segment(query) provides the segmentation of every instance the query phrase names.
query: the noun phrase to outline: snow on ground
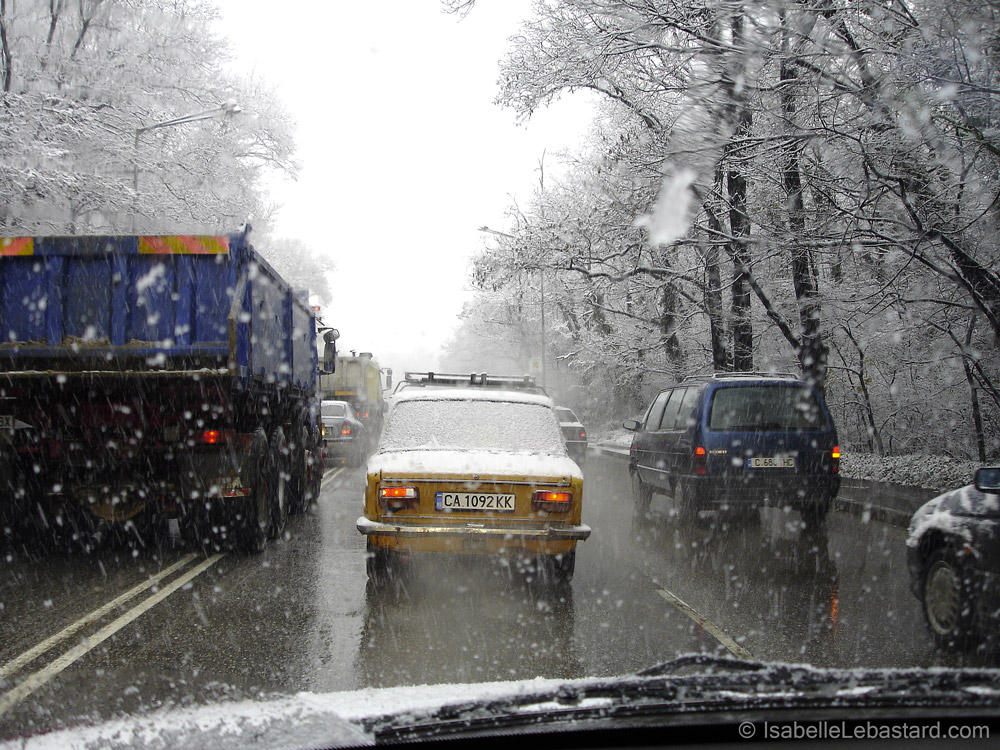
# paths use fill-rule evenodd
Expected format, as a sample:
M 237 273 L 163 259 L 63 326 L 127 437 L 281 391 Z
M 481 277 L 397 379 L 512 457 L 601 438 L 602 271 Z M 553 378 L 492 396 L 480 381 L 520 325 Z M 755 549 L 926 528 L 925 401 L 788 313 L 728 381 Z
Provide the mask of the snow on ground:
M 982 465 L 976 462 L 939 455 L 916 454 L 880 457 L 874 455 L 844 451 L 841 461 L 841 473 L 844 477 L 870 480 L 900 485 L 918 487 L 942 491 L 958 488 L 972 483 L 974 471 Z

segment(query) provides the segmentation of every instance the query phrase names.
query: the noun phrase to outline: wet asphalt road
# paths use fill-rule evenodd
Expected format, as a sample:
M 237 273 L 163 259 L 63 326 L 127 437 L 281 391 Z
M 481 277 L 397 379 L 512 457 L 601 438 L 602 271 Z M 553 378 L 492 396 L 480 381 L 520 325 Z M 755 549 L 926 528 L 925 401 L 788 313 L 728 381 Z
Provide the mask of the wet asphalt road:
M 419 561 L 398 591 L 376 596 L 366 585 L 364 539 L 355 529 L 365 479 L 361 469 L 331 469 L 318 504 L 308 513 L 290 520 L 287 537 L 254 558 L 229 553 L 210 557 L 178 544 L 159 550 L 106 549 L 94 554 L 0 549 L 0 740 L 169 706 L 378 686 L 622 674 L 693 651 L 841 667 L 895 667 L 945 665 L 997 666 L 996 657 L 947 655 L 934 649 L 917 603 L 908 590 L 903 528 L 833 512 L 821 532 L 804 531 L 796 513 L 766 509 L 758 522 L 740 528 L 706 513 L 696 523 L 679 524 L 667 499 L 655 495 L 649 518 L 634 520 L 624 461 L 592 456 L 587 467 L 584 519 L 595 531 L 578 549 L 577 572 L 570 590 L 540 590 L 525 573 L 502 565 L 439 560 Z

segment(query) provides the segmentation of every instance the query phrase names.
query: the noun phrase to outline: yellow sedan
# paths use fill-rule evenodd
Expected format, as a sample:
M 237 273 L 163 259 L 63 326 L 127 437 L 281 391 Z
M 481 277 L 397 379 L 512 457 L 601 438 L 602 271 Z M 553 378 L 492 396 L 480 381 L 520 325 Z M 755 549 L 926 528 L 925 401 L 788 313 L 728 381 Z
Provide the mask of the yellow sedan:
M 402 562 L 420 554 L 489 555 L 536 561 L 542 576 L 555 583 L 569 582 L 574 572 L 576 543 L 589 537 L 591 530 L 581 522 L 583 479 L 579 466 L 567 455 L 552 402 L 547 396 L 526 391 L 451 387 L 403 390 L 393 398 L 378 452 L 368 461 L 364 514 L 357 521 L 358 530 L 368 537 L 368 576 L 378 582 L 396 575 Z

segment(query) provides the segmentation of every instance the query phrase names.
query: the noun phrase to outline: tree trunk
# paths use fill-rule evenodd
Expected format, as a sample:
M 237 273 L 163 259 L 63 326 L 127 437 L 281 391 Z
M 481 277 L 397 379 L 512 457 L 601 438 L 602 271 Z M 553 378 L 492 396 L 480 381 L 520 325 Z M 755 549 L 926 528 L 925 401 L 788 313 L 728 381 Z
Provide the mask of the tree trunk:
M 798 146 L 794 140 L 790 139 L 785 144 L 785 161 L 783 169 L 783 186 L 787 195 L 786 204 L 788 222 L 791 238 L 792 278 L 799 313 L 800 327 L 799 344 L 797 354 L 804 378 L 813 385 L 822 386 L 826 379 L 828 351 L 820 329 L 821 309 L 818 291 L 818 283 L 809 250 L 804 241 L 806 234 L 806 225 Z M 797 76 L 795 67 L 789 58 L 785 56 L 780 67 L 780 97 L 786 122 L 792 123 L 795 113 L 794 86 Z
M 730 232 L 729 252 L 733 260 L 733 281 L 731 299 L 731 306 L 733 345 L 733 370 L 738 371 L 753 371 L 753 337 L 751 313 L 751 289 L 747 275 L 751 260 L 749 243 L 750 223 L 747 213 L 747 183 L 740 161 L 741 157 L 735 154 L 734 145 L 750 134 L 752 123 L 752 112 L 735 89 L 736 75 L 734 71 L 731 94 L 735 116 L 735 129 L 727 149 L 727 189 L 729 206 Z M 736 13 L 732 18 L 731 24 L 734 48 L 740 49 L 743 45 L 744 19 L 742 13 Z

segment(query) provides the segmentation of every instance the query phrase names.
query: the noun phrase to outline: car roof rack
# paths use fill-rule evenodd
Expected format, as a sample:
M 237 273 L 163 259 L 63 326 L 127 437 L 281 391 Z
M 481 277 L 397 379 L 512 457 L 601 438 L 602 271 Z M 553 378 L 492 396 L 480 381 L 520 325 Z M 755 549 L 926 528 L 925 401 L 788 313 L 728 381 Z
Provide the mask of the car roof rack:
M 480 373 L 459 374 L 453 373 L 418 372 L 404 372 L 404 379 L 398 382 L 394 392 L 409 387 L 436 387 L 441 386 L 483 388 L 492 388 L 512 390 L 518 390 L 547 395 L 545 389 L 537 384 L 534 376 L 528 375 L 517 376 Z
M 789 379 L 800 380 L 801 376 L 793 373 L 783 372 L 769 372 L 755 371 L 749 372 L 742 371 L 738 372 L 717 372 L 705 375 L 693 375 L 685 377 L 682 382 L 690 380 L 715 380 L 733 378 L 768 378 Z

